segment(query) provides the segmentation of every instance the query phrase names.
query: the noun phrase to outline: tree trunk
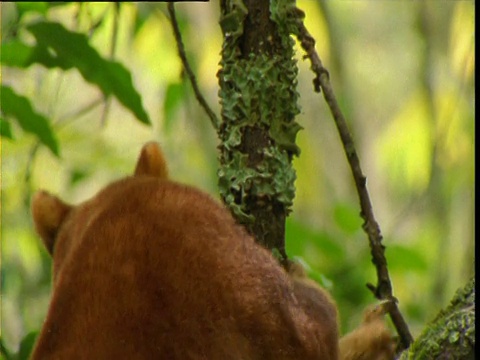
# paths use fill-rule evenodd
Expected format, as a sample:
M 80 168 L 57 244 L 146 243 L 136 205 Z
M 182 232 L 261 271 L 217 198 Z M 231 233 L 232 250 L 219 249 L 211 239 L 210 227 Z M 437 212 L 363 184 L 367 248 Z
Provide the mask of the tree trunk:
M 475 359 L 475 279 L 473 276 L 463 289 L 459 289 L 446 309 L 441 311 L 434 320 L 430 323 L 419 337 L 411 346 L 409 350 L 402 353 L 400 360 L 415 359 L 444 359 L 446 360 Z
M 284 24 L 277 0 L 266 1 L 250 0 L 221 0 L 221 23 L 224 39 L 222 53 L 221 68 L 218 74 L 222 109 L 222 123 L 219 129 L 220 147 L 219 187 L 221 196 L 239 223 L 243 224 L 259 243 L 272 250 L 282 261 L 286 261 L 285 246 L 285 222 L 294 198 L 294 183 L 296 176 L 291 163 L 293 155 L 299 155 L 299 149 L 295 143 L 296 134 L 301 127 L 294 120 L 299 111 L 296 87 L 298 70 L 293 55 L 294 42 Z

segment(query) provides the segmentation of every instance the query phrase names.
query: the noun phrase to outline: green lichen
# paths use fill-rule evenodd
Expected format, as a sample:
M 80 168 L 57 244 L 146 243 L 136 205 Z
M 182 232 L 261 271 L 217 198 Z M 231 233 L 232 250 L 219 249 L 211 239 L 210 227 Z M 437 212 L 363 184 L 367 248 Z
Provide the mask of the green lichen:
M 257 55 L 251 54 L 247 60 L 239 59 L 233 64 L 222 61 L 223 65 L 221 72 L 222 76 L 220 94 L 223 109 L 222 114 L 225 126 L 224 131 L 227 135 L 223 140 L 224 146 L 229 150 L 235 149 L 241 142 L 244 127 L 260 124 L 269 129 L 269 134 L 279 147 L 294 154 L 299 154 L 299 149 L 295 143 L 296 134 L 302 127 L 293 120 L 300 111 L 297 104 L 298 94 L 296 90 L 296 79 L 297 73 L 296 62 L 292 59 L 279 56 L 269 57 L 263 54 Z
M 284 33 L 295 35 L 299 35 L 299 25 L 304 21 L 305 15 L 303 11 L 296 7 L 296 0 L 277 0 L 270 2 L 270 8 L 271 16 L 272 20 L 276 22 Z
M 411 359 L 436 359 L 440 358 L 451 359 L 462 359 L 471 354 L 475 344 L 475 287 L 474 277 L 463 289 L 458 290 L 448 307 L 440 312 L 432 322 L 412 345 L 409 350 L 403 353 L 401 357 L 402 360 Z
M 224 200 L 240 221 L 249 222 L 254 220 L 252 216 L 247 214 L 246 203 L 247 196 L 265 197 L 279 200 L 287 210 L 292 204 L 295 192 L 294 183 L 296 176 L 291 163 L 291 155 L 298 155 L 300 151 L 295 142 L 297 133 L 302 127 L 295 121 L 295 117 L 300 111 L 297 103 L 298 95 L 296 90 L 298 69 L 293 51 L 294 42 L 290 35 L 291 27 L 286 16 L 290 8 L 288 4 L 295 3 L 291 1 L 271 1 L 271 18 L 277 25 L 282 49 L 273 55 L 260 53 L 242 56 L 238 46 L 238 40 L 243 32 L 243 21 L 248 13 L 241 0 L 235 0 L 230 2 L 220 22 L 224 33 L 221 66 L 219 73 L 220 87 L 219 96 L 221 100 L 223 122 L 218 133 L 221 139 L 221 167 L 218 172 L 220 192 Z M 242 143 L 246 129 L 254 127 L 264 129 L 271 140 L 266 148 L 259 148 L 261 161 L 253 168 L 249 167 L 247 155 L 242 152 Z
M 293 203 L 295 192 L 294 182 L 296 174 L 292 170 L 288 153 L 279 149 L 280 148 L 272 146 L 264 150 L 264 157 L 262 162 L 254 169 L 247 166 L 247 155 L 237 151 L 232 151 L 229 159 L 228 166 L 221 166 L 218 172 L 220 193 L 225 202 L 229 207 L 238 217 L 241 222 L 249 222 L 255 220 L 252 216 L 246 213 L 244 205 L 246 201 L 247 196 L 253 196 L 260 199 L 263 198 L 272 197 L 284 204 L 288 209 Z
M 232 0 L 228 2 L 228 8 L 225 14 L 221 18 L 219 22 L 223 33 L 224 37 L 228 37 L 232 39 L 236 39 L 243 34 L 243 25 L 245 18 L 248 14 L 248 10 L 242 1 L 243 0 Z

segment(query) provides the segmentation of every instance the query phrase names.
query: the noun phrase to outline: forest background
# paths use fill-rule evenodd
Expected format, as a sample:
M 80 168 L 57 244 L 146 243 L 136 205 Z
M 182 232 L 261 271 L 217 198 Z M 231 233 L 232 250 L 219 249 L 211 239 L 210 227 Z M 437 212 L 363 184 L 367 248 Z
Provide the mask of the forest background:
M 382 229 L 387 260 L 399 306 L 415 337 L 474 272 L 474 154 L 474 2 L 304 1 L 297 4 L 306 14 L 306 26 L 313 35 L 355 139 L 378 222 Z M 134 84 L 153 125 L 145 126 L 113 97 L 106 100 L 98 88 L 87 83 L 77 70 L 48 69 L 36 64 L 25 69 L 2 65 L 2 83 L 28 99 L 35 110 L 49 119 L 60 149 L 57 157 L 35 137 L 10 120 L 11 139 L 2 133 L 1 264 L 1 335 L 7 347 L 15 350 L 27 334 L 40 328 L 47 309 L 50 289 L 50 259 L 33 230 L 29 208 L 30 197 L 36 189 L 46 189 L 75 204 L 89 197 L 109 182 L 130 173 L 141 145 L 153 139 L 163 144 L 174 179 L 199 187 L 217 197 L 217 137 L 183 73 L 165 4 L 129 3 L 73 3 L 52 7 L 46 4 L 29 8 L 17 3 L 2 3 L 2 46 L 14 37 L 34 43 L 25 26 L 41 19 L 62 23 L 66 28 L 86 34 L 91 45 L 105 58 L 114 58 L 131 72 Z M 329 289 L 339 305 L 343 333 L 358 324 L 363 307 L 375 300 L 364 284 L 375 281 L 375 273 L 361 221 L 354 186 L 334 124 L 322 99 L 312 91 L 312 74 L 297 43 L 301 114 L 296 118 L 303 127 L 296 138 L 302 154 L 294 160 L 297 176 L 293 212 L 287 221 L 287 253 L 307 264 L 311 275 Z M 222 42 L 217 1 L 177 4 L 177 13 L 188 56 L 201 90 L 214 111 L 219 114 L 217 73 Z

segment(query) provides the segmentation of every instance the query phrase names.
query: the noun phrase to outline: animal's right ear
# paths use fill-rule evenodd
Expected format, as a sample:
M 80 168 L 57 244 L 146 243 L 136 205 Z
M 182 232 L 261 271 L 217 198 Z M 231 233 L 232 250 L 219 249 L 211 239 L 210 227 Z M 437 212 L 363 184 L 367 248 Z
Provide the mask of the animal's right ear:
M 168 171 L 165 159 L 161 150 L 157 142 L 149 142 L 143 146 L 135 168 L 134 176 L 152 176 L 163 179 L 168 179 Z
M 36 230 L 38 234 L 42 239 L 45 246 L 50 255 L 53 255 L 56 237 L 61 225 L 72 208 L 73 207 L 65 203 L 58 198 L 44 191 L 39 191 L 33 197 L 31 206 L 33 218 Z

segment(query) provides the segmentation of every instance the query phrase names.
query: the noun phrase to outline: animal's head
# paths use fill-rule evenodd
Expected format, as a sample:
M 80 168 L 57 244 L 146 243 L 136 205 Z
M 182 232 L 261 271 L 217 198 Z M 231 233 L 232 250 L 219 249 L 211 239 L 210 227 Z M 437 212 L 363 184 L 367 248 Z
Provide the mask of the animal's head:
M 46 249 L 54 259 L 54 276 L 58 271 L 65 256 L 67 256 L 67 250 L 69 245 L 60 239 L 67 237 L 71 239 L 82 232 L 83 225 L 88 223 L 90 215 L 100 207 L 103 200 L 101 192 L 96 196 L 91 199 L 76 206 L 68 204 L 56 196 L 44 191 L 39 191 L 33 196 L 32 203 L 32 211 L 33 219 L 37 233 L 41 237 Z M 157 143 L 151 142 L 143 146 L 142 150 L 137 162 L 133 177 L 138 177 L 151 176 L 163 179 L 169 178 L 166 163 L 163 155 Z

